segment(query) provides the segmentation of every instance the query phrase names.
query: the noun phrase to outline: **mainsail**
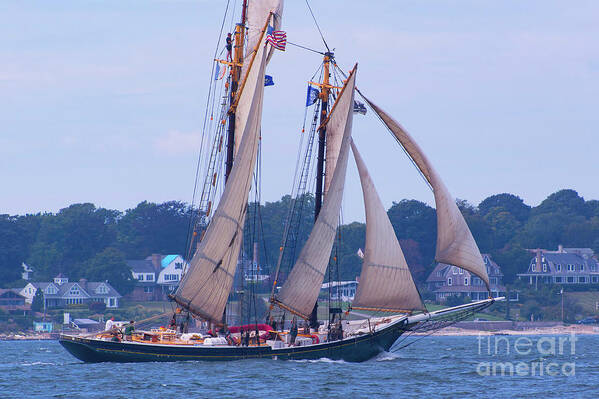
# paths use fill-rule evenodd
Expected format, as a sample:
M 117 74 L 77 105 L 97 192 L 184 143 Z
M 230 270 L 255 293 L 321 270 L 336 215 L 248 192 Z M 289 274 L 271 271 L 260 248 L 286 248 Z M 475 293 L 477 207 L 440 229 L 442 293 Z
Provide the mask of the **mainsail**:
M 484 262 L 478 247 L 466 223 L 453 198 L 435 170 L 430 163 L 419 146 L 401 125 L 369 99 L 364 97 L 369 104 L 396 138 L 411 158 L 433 189 L 436 206 L 438 234 L 437 232 L 436 261 L 456 266 L 472 272 L 483 280 L 489 290 L 489 280 Z
M 172 298 L 180 305 L 203 318 L 216 322 L 220 322 L 233 281 L 238 259 L 243 234 L 248 194 L 257 153 L 262 112 L 264 84 L 264 72 L 266 64 L 266 45 L 260 45 L 247 79 L 246 85 L 239 98 L 239 104 L 247 106 L 249 110 L 245 124 L 236 124 L 236 132 L 243 132 L 243 137 L 236 158 L 219 204 L 207 229 L 205 235 L 192 259 L 188 270 Z
M 328 192 L 318 217 L 307 241 L 280 292 L 275 297 L 275 301 L 282 307 L 305 318 L 309 316 L 317 299 L 329 261 L 332 247 L 334 242 L 344 188 L 351 134 L 353 114 L 353 108 L 356 66 L 352 71 L 330 114 L 327 127 L 328 132 L 332 129 L 339 129 L 343 132 L 339 155 Z
M 363 192 L 366 217 L 366 238 L 362 271 L 352 307 L 356 309 L 395 311 L 425 310 L 393 228 L 364 162 L 352 140 L 351 146 L 358 169 Z
M 283 4 L 283 0 L 253 0 L 248 3 L 247 10 L 247 41 L 246 52 L 241 70 L 241 80 L 243 80 L 248 72 L 251 60 L 263 35 L 264 23 L 268 20 L 266 27 L 267 30 L 271 29 L 276 30 L 280 29 L 282 21 Z M 239 103 L 236 109 L 235 120 L 236 125 L 245 123 L 249 112 L 249 104 L 245 104 Z M 237 153 L 243 134 L 243 130 L 235 133 L 234 153 Z M 266 63 L 267 65 L 275 49 L 268 45 Z

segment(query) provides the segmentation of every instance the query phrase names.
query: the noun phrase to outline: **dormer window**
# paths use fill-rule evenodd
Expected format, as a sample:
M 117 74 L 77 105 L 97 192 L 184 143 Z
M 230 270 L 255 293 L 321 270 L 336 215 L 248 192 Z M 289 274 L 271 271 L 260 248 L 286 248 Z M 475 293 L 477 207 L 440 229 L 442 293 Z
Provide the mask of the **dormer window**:
M 447 281 L 448 286 L 452 286 L 452 279 L 450 276 Z
M 102 285 L 100 286 L 96 289 L 96 291 L 97 293 L 102 294 L 106 294 L 108 291 L 107 287 L 103 285 Z
M 455 276 L 458 272 L 457 271 L 457 269 L 454 265 L 452 268 L 452 272 Z
M 562 270 L 561 264 L 557 264 L 556 267 L 557 272 L 561 272 Z
M 580 266 L 580 271 L 584 271 L 584 266 L 582 263 Z
M 463 274 L 464 270 L 460 268 L 459 269 L 459 274 Z
M 182 269 L 182 264 L 181 262 L 177 262 L 176 264 L 175 262 L 175 269 Z
M 468 286 L 468 284 L 469 282 L 467 277 L 465 277 L 464 280 L 464 286 Z
M 154 275 L 152 274 L 147 274 L 146 276 L 146 280 L 149 281 L 153 281 L 154 279 Z

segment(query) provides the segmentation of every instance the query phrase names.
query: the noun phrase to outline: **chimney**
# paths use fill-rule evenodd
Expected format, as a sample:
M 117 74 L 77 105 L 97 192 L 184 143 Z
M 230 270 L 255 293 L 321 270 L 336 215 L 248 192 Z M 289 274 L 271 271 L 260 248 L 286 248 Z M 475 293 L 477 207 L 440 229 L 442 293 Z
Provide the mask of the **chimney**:
M 536 252 L 536 271 L 539 272 L 542 270 L 541 267 L 541 256 L 542 252 L 541 249 L 537 249 Z
M 564 245 L 560 244 L 558 246 L 558 252 L 560 253 L 564 253 L 563 246 Z
M 83 278 L 82 278 L 79 280 L 79 284 L 82 289 L 87 290 L 87 279 Z
M 151 257 L 151 261 L 153 265 L 156 272 L 160 272 L 161 268 L 162 255 L 160 254 L 152 254 Z

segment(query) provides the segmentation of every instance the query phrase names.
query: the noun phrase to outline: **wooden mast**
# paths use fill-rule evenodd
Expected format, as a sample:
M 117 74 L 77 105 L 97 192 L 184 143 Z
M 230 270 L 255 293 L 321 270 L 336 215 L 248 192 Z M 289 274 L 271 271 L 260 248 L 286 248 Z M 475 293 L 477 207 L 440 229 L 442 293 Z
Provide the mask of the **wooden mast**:
M 234 104 L 238 88 L 242 65 L 244 60 L 243 53 L 244 49 L 247 0 L 243 0 L 241 22 L 236 24 L 234 42 L 234 49 L 232 59 L 232 65 L 230 71 L 231 81 L 230 100 L 230 104 Z M 227 181 L 233 165 L 235 138 L 235 110 L 233 107 L 229 113 L 227 141 L 227 150 L 225 174 L 225 182 Z
M 315 211 L 314 220 L 316 221 L 321 210 L 323 198 L 323 187 L 325 160 L 326 134 L 326 123 L 328 112 L 328 105 L 331 87 L 329 83 L 330 71 L 330 62 L 333 57 L 333 52 L 326 52 L 323 61 L 323 69 L 324 73 L 322 85 L 320 85 L 321 91 L 319 95 L 321 100 L 321 108 L 319 133 L 317 164 L 315 198 Z M 311 328 L 318 329 L 319 326 L 317 313 L 318 307 L 318 300 L 315 304 L 310 316 L 309 323 Z

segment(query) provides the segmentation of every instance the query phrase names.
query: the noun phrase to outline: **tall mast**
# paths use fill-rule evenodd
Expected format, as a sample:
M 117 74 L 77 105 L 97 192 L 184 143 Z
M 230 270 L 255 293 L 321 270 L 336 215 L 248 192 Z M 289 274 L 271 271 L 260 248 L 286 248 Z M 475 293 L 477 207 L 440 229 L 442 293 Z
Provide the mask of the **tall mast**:
M 321 210 L 323 198 L 323 187 L 325 155 L 326 137 L 326 122 L 328 111 L 328 105 L 331 87 L 329 83 L 330 71 L 329 72 L 330 62 L 333 57 L 333 52 L 326 52 L 323 61 L 323 67 L 324 75 L 320 93 L 321 105 L 320 123 L 319 134 L 316 179 L 315 202 L 315 211 L 314 220 L 316 221 Z M 319 325 L 317 313 L 318 309 L 318 301 L 316 301 L 309 320 L 310 327 L 317 329 Z
M 326 132 L 326 121 L 328 110 L 328 105 L 331 87 L 329 84 L 330 71 L 329 73 L 330 62 L 334 54 L 328 51 L 324 56 L 323 65 L 324 75 L 320 93 L 321 103 L 320 126 L 319 133 L 316 180 L 315 201 L 315 220 L 317 219 L 322 206 L 323 194 L 324 164 L 325 160 Z
M 236 24 L 234 42 L 234 47 L 231 71 L 231 79 L 230 102 L 232 104 L 234 103 L 238 88 L 242 65 L 244 60 L 243 55 L 245 35 L 245 26 L 246 18 L 247 0 L 244 0 L 242 6 L 242 11 L 241 22 Z M 227 150 L 225 174 L 225 181 L 228 180 L 233 164 L 235 139 L 235 108 L 229 114 L 227 141 Z

